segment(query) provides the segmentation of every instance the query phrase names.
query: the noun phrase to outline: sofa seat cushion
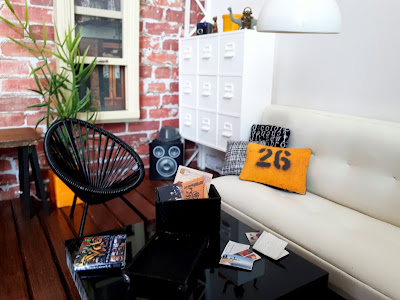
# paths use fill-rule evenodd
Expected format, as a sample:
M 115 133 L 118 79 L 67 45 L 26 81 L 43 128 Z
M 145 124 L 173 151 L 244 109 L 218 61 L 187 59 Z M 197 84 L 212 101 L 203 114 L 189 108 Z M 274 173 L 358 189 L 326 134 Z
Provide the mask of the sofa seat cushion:
M 214 179 L 212 182 L 216 187 L 221 196 L 222 201 L 235 208 L 251 218 L 285 237 L 292 242 L 300 246 L 359 280 L 391 298 L 400 299 L 400 290 L 398 286 L 400 279 L 400 228 L 373 218 L 309 192 L 304 195 L 294 194 L 276 189 L 257 183 L 240 180 L 238 176 L 225 176 Z

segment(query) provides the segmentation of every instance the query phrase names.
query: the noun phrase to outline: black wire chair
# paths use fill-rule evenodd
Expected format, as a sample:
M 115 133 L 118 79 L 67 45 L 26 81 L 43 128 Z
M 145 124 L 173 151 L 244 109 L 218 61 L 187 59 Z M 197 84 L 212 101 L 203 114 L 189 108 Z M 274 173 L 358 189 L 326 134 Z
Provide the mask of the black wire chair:
M 98 127 L 87 122 L 75 119 L 65 119 L 54 122 L 47 131 L 44 141 L 44 150 L 46 158 L 50 167 L 61 180 L 75 193 L 70 215 L 73 219 L 77 196 L 85 203 L 80 227 L 79 236 L 82 236 L 88 207 L 89 204 L 98 204 L 119 197 L 144 220 L 146 219 L 123 195 L 136 188 L 143 180 L 145 172 L 143 163 L 138 154 L 122 140 L 110 133 Z

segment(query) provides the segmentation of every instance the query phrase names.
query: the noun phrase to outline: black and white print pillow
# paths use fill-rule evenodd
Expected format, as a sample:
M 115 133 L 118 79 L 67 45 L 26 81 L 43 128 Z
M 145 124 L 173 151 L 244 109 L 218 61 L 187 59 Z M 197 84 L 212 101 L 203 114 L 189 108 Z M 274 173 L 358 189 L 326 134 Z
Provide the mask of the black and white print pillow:
M 259 141 L 265 141 L 265 145 L 270 146 L 283 148 L 287 148 L 288 141 L 290 134 L 290 129 L 277 126 L 269 125 L 260 125 L 254 124 L 251 128 L 250 142 Z
M 245 163 L 247 151 L 247 146 L 249 142 L 245 141 L 227 141 L 227 147 L 224 164 L 221 171 L 221 175 L 225 176 L 226 175 L 240 175 L 241 172 Z M 259 144 L 266 144 L 262 142 L 253 142 Z

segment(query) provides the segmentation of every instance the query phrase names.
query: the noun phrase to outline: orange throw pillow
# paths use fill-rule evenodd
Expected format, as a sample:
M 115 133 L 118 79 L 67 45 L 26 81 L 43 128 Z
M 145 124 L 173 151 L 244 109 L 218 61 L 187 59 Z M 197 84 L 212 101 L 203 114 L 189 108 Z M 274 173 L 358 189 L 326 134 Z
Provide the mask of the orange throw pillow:
M 249 143 L 247 147 L 247 152 L 245 164 L 239 177 L 240 179 L 250 181 L 267 184 L 268 185 L 302 194 L 306 194 L 306 176 L 310 158 L 312 151 L 309 149 L 304 149 L 284 148 L 265 146 L 257 144 Z

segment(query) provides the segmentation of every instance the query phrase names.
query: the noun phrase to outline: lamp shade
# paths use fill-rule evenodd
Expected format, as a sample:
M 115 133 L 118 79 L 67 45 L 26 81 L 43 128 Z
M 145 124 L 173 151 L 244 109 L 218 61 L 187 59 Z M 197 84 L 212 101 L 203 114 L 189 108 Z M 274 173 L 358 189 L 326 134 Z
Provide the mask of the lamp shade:
M 339 33 L 341 25 L 341 17 L 339 8 L 335 0 L 271 0 L 264 5 L 258 17 L 257 31 L 266 32 L 281 32 L 304 33 Z

